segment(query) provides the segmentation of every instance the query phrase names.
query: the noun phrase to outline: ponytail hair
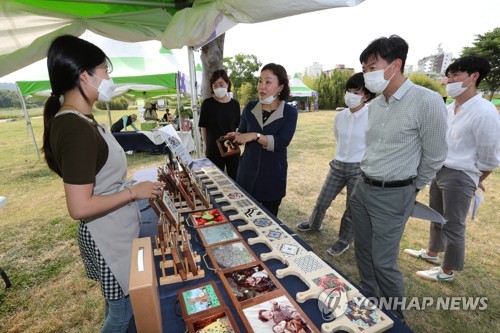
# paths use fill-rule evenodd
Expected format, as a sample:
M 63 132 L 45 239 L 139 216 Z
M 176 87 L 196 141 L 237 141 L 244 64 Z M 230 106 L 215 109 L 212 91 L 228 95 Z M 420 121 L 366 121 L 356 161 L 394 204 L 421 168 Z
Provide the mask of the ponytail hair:
M 46 162 L 49 168 L 60 176 L 62 177 L 61 171 L 54 158 L 52 150 L 50 146 L 50 135 L 51 123 L 57 113 L 61 107 L 60 96 L 51 93 L 50 97 L 46 101 L 44 106 L 43 119 L 44 124 L 43 143 L 42 150 L 44 154 Z
M 51 126 L 55 115 L 61 107 L 60 98 L 66 93 L 76 88 L 80 93 L 83 99 L 89 103 L 89 99 L 85 94 L 80 82 L 80 75 L 85 71 L 92 74 L 97 66 L 105 62 L 111 67 L 111 63 L 109 59 L 101 49 L 93 44 L 77 37 L 70 35 L 63 35 L 55 38 L 49 48 L 47 58 L 47 64 L 52 93 L 45 103 L 43 119 L 44 119 L 44 128 L 42 152 L 44 153 L 47 164 L 49 168 L 60 176 L 62 175 L 51 148 L 50 139 Z

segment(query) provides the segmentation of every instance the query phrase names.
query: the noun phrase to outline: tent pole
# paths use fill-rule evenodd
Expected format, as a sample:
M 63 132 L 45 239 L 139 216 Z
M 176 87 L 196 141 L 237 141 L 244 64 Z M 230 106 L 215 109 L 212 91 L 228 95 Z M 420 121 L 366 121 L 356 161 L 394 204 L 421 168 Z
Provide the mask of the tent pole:
M 106 104 L 108 117 L 109 124 L 109 128 L 111 131 L 112 124 L 112 120 L 110 110 L 110 103 L 107 102 Z
M 180 111 L 181 111 L 181 107 L 180 90 L 179 92 L 180 86 L 180 73 L 181 72 L 177 71 L 176 78 L 176 82 L 177 102 L 178 107 L 177 111 L 178 129 L 180 132 L 182 129 L 182 115 Z
M 19 87 L 16 82 L 16 86 L 18 94 L 20 98 L 21 104 L 23 111 L 27 129 L 30 133 L 32 138 L 35 150 L 37 154 L 38 161 L 40 161 L 40 153 L 37 146 L 36 138 L 35 138 L 31 123 L 23 96 Z
M 194 142 L 195 140 L 196 157 L 201 159 L 201 145 L 200 134 L 198 126 L 199 118 L 199 109 L 197 91 L 196 72 L 194 56 L 194 52 L 192 47 L 188 47 L 189 69 L 190 74 L 191 90 L 192 108 L 193 120 Z

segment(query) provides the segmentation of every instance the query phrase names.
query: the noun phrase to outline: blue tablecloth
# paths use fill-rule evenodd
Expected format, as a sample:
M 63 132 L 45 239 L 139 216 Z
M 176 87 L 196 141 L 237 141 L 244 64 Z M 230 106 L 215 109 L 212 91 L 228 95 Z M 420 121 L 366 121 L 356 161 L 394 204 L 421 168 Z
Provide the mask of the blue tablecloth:
M 147 136 L 141 133 L 135 132 L 119 132 L 112 134 L 125 151 L 135 151 L 139 152 L 144 151 L 162 151 L 166 153 L 166 144 L 164 143 L 157 145 L 150 140 Z
M 184 332 L 186 328 L 182 319 L 180 307 L 177 301 L 177 290 L 200 284 L 207 281 L 214 281 L 217 285 L 226 305 L 230 308 L 239 328 L 242 332 L 246 332 L 245 328 L 226 291 L 222 283 L 216 273 L 206 268 L 205 264 L 203 260 L 200 264 L 205 273 L 205 278 L 161 286 L 159 287 L 162 311 L 163 323 L 163 328 L 165 333 L 180 332 Z M 149 236 L 153 237 L 157 232 L 157 225 L 158 218 L 152 209 L 150 209 L 147 201 L 141 201 L 140 203 L 143 225 L 141 231 L 141 237 Z M 322 317 L 321 313 L 318 309 L 318 302 L 315 298 L 302 303 L 297 303 L 320 331 L 321 325 L 325 322 Z M 305 283 L 297 277 L 293 276 L 288 276 L 278 280 L 294 299 L 297 292 L 304 291 L 308 289 Z M 386 312 L 386 313 L 394 322 L 394 326 L 386 332 L 402 333 L 411 332 L 413 331 L 398 319 L 391 314 Z M 202 257 L 206 252 L 204 247 L 198 238 L 194 229 L 188 230 L 192 234 L 191 242 L 193 249 Z M 276 270 L 288 267 L 276 259 L 272 259 L 264 262 L 267 267 L 276 275 Z M 284 229 L 298 241 L 306 250 L 311 251 L 311 247 L 290 229 L 280 221 L 276 219 Z M 265 244 L 256 244 L 250 246 L 254 253 L 259 257 L 261 253 L 266 253 L 271 251 Z M 213 165 L 209 160 L 205 159 L 195 160 L 191 170 L 197 170 L 203 167 Z M 256 237 L 255 233 L 251 231 L 245 231 L 240 233 L 245 240 L 249 238 Z M 155 257 L 158 276 L 160 276 L 159 263 L 161 258 Z M 235 227 L 247 223 L 241 220 L 233 222 Z M 255 204 L 263 209 L 268 215 L 273 216 L 264 207 L 257 203 Z M 206 262 L 212 267 L 210 260 L 207 255 Z M 349 281 L 357 288 L 361 288 L 344 276 Z M 216 207 L 221 205 L 212 202 Z M 227 216 L 235 213 L 227 212 Z M 244 190 L 239 188 L 244 192 L 251 198 Z M 339 272 L 334 266 L 328 263 L 335 269 Z

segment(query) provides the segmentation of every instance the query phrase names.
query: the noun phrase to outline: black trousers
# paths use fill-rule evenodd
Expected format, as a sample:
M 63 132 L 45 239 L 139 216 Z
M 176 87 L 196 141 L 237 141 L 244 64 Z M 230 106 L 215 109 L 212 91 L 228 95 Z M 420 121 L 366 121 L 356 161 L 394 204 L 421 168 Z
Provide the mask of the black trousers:
M 235 181 L 236 181 L 236 177 L 239 163 L 239 155 L 235 155 L 226 157 L 219 156 L 221 155 L 217 153 L 218 154 L 211 155 L 207 155 L 207 158 L 213 162 L 218 168 L 225 172 L 229 177 Z
M 270 212 L 277 217 L 279 209 L 282 199 L 278 199 L 280 200 L 270 201 L 261 201 L 261 204 Z

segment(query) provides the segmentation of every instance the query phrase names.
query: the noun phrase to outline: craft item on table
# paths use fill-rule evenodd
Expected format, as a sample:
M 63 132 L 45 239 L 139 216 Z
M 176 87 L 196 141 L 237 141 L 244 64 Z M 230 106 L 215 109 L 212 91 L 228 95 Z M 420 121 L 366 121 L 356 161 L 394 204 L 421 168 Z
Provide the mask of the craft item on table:
M 184 181 L 177 177 L 176 180 L 176 186 L 178 190 L 180 195 L 178 195 L 178 200 L 182 208 L 182 202 L 185 202 L 190 209 L 193 210 L 195 209 L 195 202 L 196 198 L 194 193 L 191 193 L 191 192 L 187 187 Z
M 271 252 L 261 253 L 260 258 L 261 260 L 266 261 L 272 259 L 276 259 L 280 261 L 285 264 L 288 263 L 290 258 L 306 253 L 306 249 L 292 237 L 284 238 L 286 239 L 270 241 L 268 237 L 260 236 L 259 237 L 248 239 L 248 244 L 253 245 L 258 243 L 262 243 L 268 246 L 271 250 Z
M 178 277 L 183 281 L 187 280 L 187 273 L 183 253 L 178 242 L 176 233 L 171 233 L 171 240 L 168 245 L 170 248 L 172 259 L 174 271 L 174 276 L 167 276 L 163 281 L 160 277 L 160 284 L 179 282 Z M 165 261 L 159 264 L 164 266 L 161 267 L 168 267 L 170 266 L 165 266 L 166 262 Z
M 187 171 L 183 170 L 179 171 L 175 171 L 172 166 L 166 165 L 158 168 L 158 179 L 164 182 L 166 191 L 172 198 L 172 200 L 177 208 L 182 212 L 196 210 L 198 205 L 202 205 L 206 208 L 210 208 L 210 200 L 207 192 L 203 193 L 199 188 L 193 188 Z
M 164 183 L 164 188 L 169 192 L 173 194 L 176 193 L 175 177 L 170 168 L 166 165 L 158 167 L 157 171 L 158 175 L 158 180 Z
M 202 210 L 193 212 L 188 215 L 189 222 L 191 221 L 192 226 L 196 228 L 200 227 L 204 227 L 217 224 L 229 222 L 223 212 L 219 209 L 215 208 L 215 209 Z
M 210 192 L 211 195 L 216 195 L 219 193 L 217 192 L 228 193 L 235 192 L 239 191 L 239 189 L 236 185 L 232 184 L 224 185 L 220 185 L 213 183 L 212 184 L 206 185 L 205 188 L 210 191 L 214 191 L 215 192 Z
M 235 221 L 239 219 L 246 221 L 248 223 L 250 219 L 258 217 L 268 217 L 268 215 L 262 210 L 257 207 L 248 207 L 243 209 L 237 210 L 239 212 L 228 216 L 230 221 Z
M 348 299 L 347 306 L 343 315 L 330 322 L 323 324 L 321 328 L 323 333 L 330 333 L 340 331 L 372 333 L 383 332 L 393 327 L 394 322 L 367 298 L 361 294 L 348 292 Z
M 200 268 L 196 263 L 200 262 L 200 258 L 197 254 L 192 248 L 190 241 L 190 236 L 185 229 L 182 229 L 180 236 L 180 243 L 182 250 L 184 258 L 186 258 L 186 265 L 188 268 L 188 278 L 190 272 L 193 276 L 197 276 L 201 273 L 204 277 L 204 271 L 200 269 Z
M 257 242 L 256 238 L 263 237 L 272 242 L 287 239 L 292 237 L 286 231 L 269 217 L 261 217 L 249 220 L 251 221 L 245 225 L 238 226 L 238 231 L 246 231 L 250 230 L 255 232 L 258 237 L 254 238 L 249 238 L 248 241 L 251 245 Z
M 239 311 L 244 325 L 249 332 L 319 332 L 312 322 L 287 293 L 277 297 L 269 298 L 263 301 L 249 305 L 245 305 Z
M 237 325 L 231 312 L 228 308 L 223 308 L 216 312 L 205 315 L 201 314 L 196 318 L 186 321 L 186 326 L 189 333 L 238 333 L 240 332 Z
M 240 240 L 231 242 L 209 247 L 207 248 L 207 252 L 216 270 L 225 270 L 231 268 L 237 267 L 243 265 L 253 262 L 258 262 L 258 260 L 255 256 L 253 252 L 244 241 Z M 203 230 L 208 228 L 204 228 Z
M 155 199 L 149 199 L 149 204 L 150 206 L 158 217 L 160 217 L 160 215 L 163 211 L 163 210 L 159 205 L 158 201 Z
M 222 211 L 234 210 L 238 211 L 243 210 L 250 207 L 255 206 L 255 204 L 251 199 L 247 198 L 242 198 L 244 199 L 230 200 L 229 205 L 221 206 Z
M 130 285 L 129 290 L 130 300 L 135 317 L 135 323 L 138 332 L 163 333 L 160 299 L 156 272 L 150 237 L 134 238 L 132 245 L 132 253 L 130 269 Z
M 276 271 L 276 275 L 279 279 L 289 275 L 293 275 L 298 277 L 310 288 L 303 292 L 298 292 L 296 296 L 297 301 L 302 303 L 312 298 L 318 298 L 324 291 L 324 286 L 321 282 L 333 284 L 337 282 L 346 290 L 358 290 L 329 265 L 316 255 L 314 252 L 310 251 L 297 256 L 287 258 L 288 267 L 283 269 L 279 269 Z
M 184 321 L 201 318 L 201 314 L 205 317 L 219 312 L 225 309 L 225 305 L 222 297 L 214 281 L 206 282 L 193 286 L 188 287 L 177 291 L 178 299 Z
M 211 192 L 212 196 L 219 195 L 223 197 L 218 197 L 213 200 L 218 204 L 226 202 L 230 203 L 234 201 L 240 201 L 243 199 L 247 199 L 247 197 L 243 192 L 239 191 L 231 191 L 229 192 L 218 191 L 214 192 Z
M 162 275 L 160 278 L 160 285 L 170 284 L 187 280 L 191 280 L 203 278 L 205 275 L 204 271 L 197 265 L 201 260 L 200 256 L 195 252 L 193 250 L 189 241 L 190 237 L 184 228 L 178 230 L 171 230 L 169 237 L 170 241 L 166 243 L 167 248 L 165 250 L 165 242 L 160 241 L 161 247 L 162 260 L 160 263 L 160 267 L 162 270 Z M 174 271 L 172 275 L 166 274 L 165 268 L 173 268 Z M 166 254 L 171 253 L 172 260 L 166 260 Z
M 186 169 L 187 175 L 187 179 L 189 182 L 189 188 L 190 186 L 192 192 L 196 193 L 196 197 L 194 201 L 195 205 L 197 205 L 197 201 L 196 198 L 198 198 L 207 209 L 212 207 L 210 203 L 210 196 L 207 189 L 203 190 L 203 185 L 201 181 L 197 176 L 192 173 L 190 169 Z
M 221 243 L 231 241 L 238 239 L 242 239 L 240 235 L 231 223 L 222 223 L 224 224 L 219 224 L 197 229 L 198 234 L 203 243 L 204 246 L 207 247 Z
M 225 157 L 235 155 L 239 155 L 241 154 L 240 145 L 234 141 L 234 139 L 227 136 L 223 136 L 215 140 L 218 147 L 220 153 L 222 157 Z
M 267 267 L 262 263 L 251 263 L 232 270 L 222 272 L 218 272 L 219 277 L 231 298 L 234 304 L 247 304 L 250 300 L 254 301 L 264 295 L 268 295 L 270 293 L 276 293 L 277 290 L 281 294 L 283 290 L 282 286 Z
M 165 214 L 162 210 L 157 225 L 157 233 L 155 236 L 156 247 L 154 250 L 154 256 L 162 255 L 162 253 L 170 254 L 170 249 L 168 249 L 168 253 L 166 252 L 167 250 L 165 247 L 171 240 L 170 237 L 171 233 L 170 232 L 170 223 L 166 222 Z
M 159 199 L 155 199 L 158 204 L 166 215 L 166 219 L 170 224 L 172 228 L 178 229 L 180 222 L 180 214 L 170 196 L 169 197 L 169 192 L 164 189 L 161 192 Z

